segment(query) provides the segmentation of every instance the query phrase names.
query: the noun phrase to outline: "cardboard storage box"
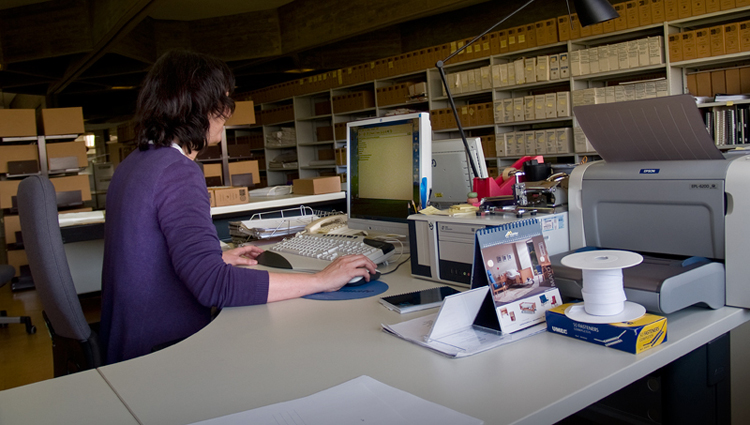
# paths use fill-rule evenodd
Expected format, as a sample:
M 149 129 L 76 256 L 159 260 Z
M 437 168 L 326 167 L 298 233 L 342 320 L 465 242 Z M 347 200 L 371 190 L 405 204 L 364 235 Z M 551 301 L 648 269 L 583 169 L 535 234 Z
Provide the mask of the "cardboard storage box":
M 72 142 L 46 143 L 49 170 L 61 170 L 86 167 L 88 164 L 87 153 L 87 149 L 84 141 L 76 141 Z
M 37 135 L 36 114 L 35 109 L 0 109 L 0 137 L 25 137 Z
M 73 203 L 92 201 L 89 179 L 88 175 L 82 174 L 82 175 L 59 177 L 54 177 L 50 179 L 58 195 L 64 195 L 58 197 L 58 202 L 62 202 L 61 207 L 71 206 Z M 13 199 L 16 195 L 21 180 L 5 180 L 0 182 L 0 209 L 9 209 L 13 207 Z
M 8 264 L 15 268 L 15 277 L 21 276 L 21 266 L 28 266 L 28 261 L 27 256 L 25 250 L 7 250 L 6 252 Z
M 727 94 L 726 88 L 725 71 L 723 70 L 710 71 L 711 77 L 711 96 L 714 96 L 718 94 Z
M 9 245 L 17 243 L 17 234 L 21 233 L 20 219 L 18 215 L 4 215 L 4 225 L 5 243 Z
M 0 180 L 0 209 L 9 209 L 13 207 L 13 198 L 17 195 L 18 186 L 21 180 Z
M 678 62 L 683 60 L 682 47 L 682 42 L 680 34 L 673 34 L 668 36 L 669 44 L 669 57 L 671 62 Z
M 724 26 L 724 31 L 725 53 L 727 54 L 740 53 L 739 23 L 731 23 Z
M 0 148 L 0 173 L 19 174 L 30 174 L 39 172 L 39 154 L 37 145 L 2 145 Z M 24 172 L 16 172 L 22 170 L 28 170 Z M 8 163 L 16 163 L 10 165 L 10 168 Z
M 136 138 L 135 128 L 135 124 L 133 121 L 129 121 L 124 123 L 117 126 L 117 142 L 122 143 L 137 139 Z
M 202 165 L 203 171 L 207 187 L 215 186 L 223 186 L 223 172 L 221 163 L 206 163 Z
M 37 124 L 40 133 L 46 135 L 61 135 L 80 134 L 85 132 L 82 107 L 71 107 L 69 108 L 63 108 L 41 109 L 40 118 Z
M 244 158 L 252 156 L 252 147 L 248 143 L 244 144 L 227 144 L 227 153 L 230 158 Z
M 315 116 L 330 115 L 332 111 L 331 108 L 331 104 L 330 100 L 326 100 L 324 101 L 318 102 L 314 104 L 314 108 Z
M 57 177 L 49 178 L 53 185 L 58 196 L 58 207 L 60 208 L 72 206 L 80 201 L 85 202 L 92 200 L 89 180 L 88 175 L 82 174 L 73 176 Z
M 705 58 L 711 56 L 711 37 L 708 28 L 703 28 L 695 31 L 696 57 L 699 58 Z
M 260 183 L 260 176 L 258 162 L 257 160 L 250 160 L 248 161 L 244 161 L 232 162 L 228 164 L 229 174 L 229 179 L 228 183 L 232 186 L 237 187 L 243 187 L 253 186 Z
M 336 148 L 335 151 L 335 157 L 336 165 L 339 166 L 343 166 L 347 165 L 347 151 L 346 147 L 341 147 L 343 148 Z
M 718 25 L 709 29 L 710 37 L 710 52 L 711 56 L 718 56 L 726 54 L 725 37 L 725 29 L 723 25 Z
M 332 148 L 321 148 L 317 150 L 318 160 L 334 160 L 335 158 L 334 149 Z
M 343 141 L 347 140 L 347 123 L 338 123 L 334 124 L 334 132 L 335 140 L 339 141 Z
M 247 203 L 249 200 L 248 189 L 245 187 L 230 187 L 222 186 L 220 187 L 212 187 L 208 188 L 212 207 L 216 207 L 234 205 Z
M 107 150 L 109 154 L 109 160 L 115 167 L 126 158 L 128 154 L 129 154 L 136 149 L 136 145 L 134 144 L 117 143 L 107 142 Z
M 248 125 L 255 124 L 256 120 L 255 118 L 254 105 L 253 101 L 236 101 L 235 104 L 235 110 L 233 114 L 225 123 L 226 126 L 244 125 Z
M 300 195 L 309 195 L 329 193 L 340 192 L 341 190 L 341 179 L 337 176 L 332 176 L 330 177 L 322 177 L 303 179 L 297 179 L 293 180 L 292 193 Z
M 564 304 L 546 311 L 547 330 L 551 332 L 635 354 L 648 350 L 667 341 L 667 318 L 651 314 L 645 314 L 636 320 L 619 323 L 604 324 L 582 323 L 569 318 L 565 314 L 565 310 L 573 304 Z
M 725 70 L 726 94 L 741 94 L 740 75 L 740 68 L 731 68 Z
M 334 136 L 334 128 L 331 126 L 322 126 L 320 127 L 316 127 L 316 141 L 329 141 L 333 140 Z

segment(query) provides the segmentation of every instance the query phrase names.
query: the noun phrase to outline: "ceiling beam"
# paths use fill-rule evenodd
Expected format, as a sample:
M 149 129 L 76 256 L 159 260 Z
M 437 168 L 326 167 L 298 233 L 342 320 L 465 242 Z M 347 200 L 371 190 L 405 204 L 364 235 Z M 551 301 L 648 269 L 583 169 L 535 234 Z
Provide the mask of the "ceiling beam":
M 190 22 L 190 44 L 197 51 L 214 55 L 222 60 L 227 61 L 276 56 L 282 53 L 279 18 L 276 10 L 267 10 L 222 17 L 198 20 Z
M 158 56 L 155 40 L 155 21 L 149 17 L 141 21 L 134 29 L 127 34 L 118 42 L 113 45 L 109 52 L 114 53 L 149 64 L 153 64 L 156 60 Z
M 340 41 L 344 39 L 392 26 L 396 24 L 469 6 L 487 1 L 483 0 L 388 0 L 370 1 L 330 0 L 323 2 L 316 0 L 297 0 L 278 9 L 281 26 L 281 40 L 284 52 L 296 52 Z
M 68 55 L 90 51 L 92 47 L 92 41 L 88 2 L 84 0 L 58 0 L 4 10 L 0 12 L 0 39 L 2 39 L 3 63 L 8 64 L 18 62 Z
M 190 40 L 191 29 L 190 22 L 182 21 L 171 21 L 153 20 L 154 24 L 155 44 L 157 57 L 170 50 L 175 49 L 188 49 L 191 47 Z
M 93 49 L 82 58 L 71 65 L 60 80 L 50 86 L 47 94 L 59 94 L 80 75 L 106 53 L 119 41 L 129 34 L 147 15 L 148 10 L 157 0 L 92 0 L 91 6 L 92 10 L 91 15 L 92 22 L 102 22 L 102 26 L 97 27 L 94 32 L 100 37 L 94 41 Z
M 400 29 L 398 25 L 345 40 L 329 45 L 303 51 L 298 54 L 301 68 L 321 70 L 345 68 L 355 64 L 366 63 L 378 59 L 396 55 L 403 53 L 403 42 Z

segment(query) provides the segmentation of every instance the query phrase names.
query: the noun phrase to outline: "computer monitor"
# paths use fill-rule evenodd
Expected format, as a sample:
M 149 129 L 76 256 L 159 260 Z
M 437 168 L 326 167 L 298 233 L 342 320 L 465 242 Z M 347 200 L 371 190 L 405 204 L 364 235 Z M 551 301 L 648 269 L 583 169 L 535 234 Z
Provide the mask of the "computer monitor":
M 473 191 L 473 177 L 487 178 L 488 174 L 483 149 L 480 138 L 467 138 L 469 149 L 468 155 L 461 139 L 432 140 L 432 159 L 433 189 L 430 201 L 432 205 L 442 209 L 458 203 L 466 203 L 468 193 Z M 480 175 L 475 177 L 469 162 L 469 154 L 471 155 Z
M 379 233 L 408 235 L 407 216 L 413 212 L 413 206 L 422 203 L 422 196 L 428 197 L 432 182 L 431 151 L 432 132 L 428 113 L 413 113 L 402 115 L 382 117 L 347 123 L 347 150 L 348 154 L 347 171 L 347 200 L 349 228 Z

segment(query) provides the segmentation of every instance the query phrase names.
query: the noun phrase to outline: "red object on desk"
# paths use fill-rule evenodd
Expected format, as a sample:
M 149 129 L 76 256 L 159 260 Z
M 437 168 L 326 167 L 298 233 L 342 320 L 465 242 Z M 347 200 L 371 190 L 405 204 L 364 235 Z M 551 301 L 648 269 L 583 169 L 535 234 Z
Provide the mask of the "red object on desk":
M 491 197 L 507 195 L 512 195 L 515 181 L 512 177 L 504 181 L 502 180 L 502 176 L 498 176 L 496 179 L 491 177 L 487 178 L 474 178 L 473 183 L 473 191 L 477 193 L 480 200 L 487 197 Z M 523 164 L 527 161 L 536 159 L 540 163 L 544 163 L 543 156 L 524 156 L 515 162 L 511 167 L 521 171 L 523 170 Z M 519 180 L 524 181 L 523 175 Z

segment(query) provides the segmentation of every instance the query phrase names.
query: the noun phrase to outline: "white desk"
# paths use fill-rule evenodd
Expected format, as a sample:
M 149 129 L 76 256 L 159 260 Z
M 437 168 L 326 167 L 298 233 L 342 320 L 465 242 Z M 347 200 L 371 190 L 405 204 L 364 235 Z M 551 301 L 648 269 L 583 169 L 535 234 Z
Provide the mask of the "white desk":
M 96 369 L 76 374 L 40 382 L 0 392 L 0 424 L 72 424 L 90 424 L 137 425 L 137 422 Z
M 394 323 L 432 312 L 428 311 L 402 315 L 387 310 L 373 298 L 348 301 L 317 301 L 301 299 L 259 306 L 226 309 L 208 327 L 179 344 L 150 355 L 102 368 L 101 372 L 142 424 L 185 424 L 305 396 L 365 374 L 394 387 L 483 420 L 488 424 L 542 424 L 555 422 L 591 404 L 749 320 L 750 311 L 726 307 L 719 310 L 693 308 L 668 316 L 668 342 L 639 356 L 557 335 L 545 333 L 468 358 L 451 360 L 382 332 L 380 323 Z M 390 284 L 389 295 L 434 286 L 430 282 L 410 278 L 406 263 L 395 275 L 384 276 L 382 280 Z

